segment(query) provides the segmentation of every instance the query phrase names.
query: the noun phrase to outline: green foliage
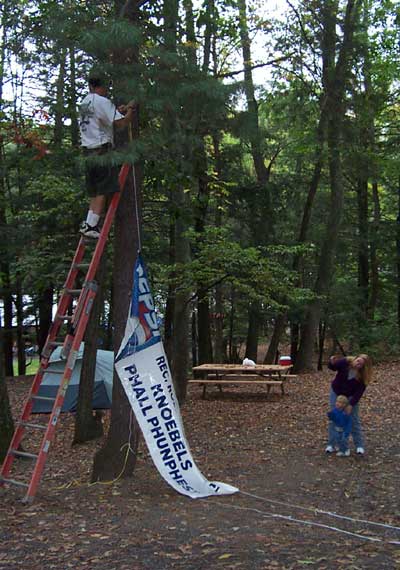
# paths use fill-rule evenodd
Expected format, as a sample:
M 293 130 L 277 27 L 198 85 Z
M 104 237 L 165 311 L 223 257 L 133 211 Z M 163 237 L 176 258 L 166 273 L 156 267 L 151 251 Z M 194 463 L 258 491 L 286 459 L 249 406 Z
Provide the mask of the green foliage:
M 9 238 L 0 261 L 9 263 L 12 279 L 22 275 L 25 294 L 34 299 L 49 282 L 60 287 L 75 244 L 77 227 L 86 206 L 82 166 L 72 145 L 73 107 L 86 90 L 87 72 L 94 63 L 101 65 L 113 79 L 113 96 L 122 102 L 134 98 L 140 105 L 140 137 L 110 157 L 113 164 L 140 162 L 143 176 L 143 237 L 157 298 L 164 307 L 170 285 L 187 292 L 194 304 L 199 290 L 205 291 L 213 311 L 216 283 L 221 285 L 225 312 L 236 310 L 235 328 L 244 336 L 249 302 L 259 302 L 265 330 L 283 308 L 295 323 L 304 318 L 314 287 L 330 204 L 330 176 L 326 144 L 322 150 L 322 169 L 305 244 L 298 244 L 301 221 L 316 163 L 318 121 L 324 104 L 322 79 L 320 2 L 299 1 L 297 12 L 289 9 L 283 22 L 266 22 L 256 5 L 248 6 L 250 28 L 256 29 L 266 50 L 253 56 L 255 60 L 275 60 L 256 92 L 258 116 L 259 151 L 269 176 L 265 185 L 258 181 L 252 156 L 255 124 L 243 100 L 243 76 L 235 71 L 241 68 L 238 2 L 218 1 L 195 8 L 195 38 L 190 36 L 184 14 L 179 13 L 176 28 L 166 31 L 163 18 L 169 5 L 157 2 L 143 4 L 136 24 L 116 18 L 114 3 L 40 1 L 14 3 L 3 19 L 6 60 L 17 64 L 17 78 L 9 66 L 2 71 L 1 83 L 11 82 L 15 89 L 2 108 L 1 141 L 2 194 L 1 205 L 4 218 L 0 236 Z M 326 321 L 353 347 L 385 352 L 388 338 L 398 336 L 395 311 L 398 289 L 396 238 L 398 175 L 398 116 L 397 89 L 399 13 L 395 1 L 368 1 L 358 27 L 350 77 L 346 87 L 346 114 L 344 135 L 341 145 L 345 190 L 345 210 L 330 295 L 323 301 Z M 368 170 L 368 215 L 369 249 L 374 244 L 379 264 L 379 293 L 374 315 L 364 318 L 358 289 L 359 211 L 357 192 L 359 178 Z M 193 260 L 183 265 L 174 263 L 171 251 L 171 226 L 184 220 Z M 374 220 L 372 184 L 377 181 L 381 219 Z M 211 46 L 208 64 L 203 66 L 208 32 Z M 49 152 L 37 159 L 39 139 Z M 31 88 L 40 87 L 42 93 L 26 92 L 25 76 Z M 56 142 L 55 124 L 61 125 L 61 138 Z M 296 258 L 301 257 L 298 273 L 292 269 Z M 34 110 L 49 112 L 48 121 Z

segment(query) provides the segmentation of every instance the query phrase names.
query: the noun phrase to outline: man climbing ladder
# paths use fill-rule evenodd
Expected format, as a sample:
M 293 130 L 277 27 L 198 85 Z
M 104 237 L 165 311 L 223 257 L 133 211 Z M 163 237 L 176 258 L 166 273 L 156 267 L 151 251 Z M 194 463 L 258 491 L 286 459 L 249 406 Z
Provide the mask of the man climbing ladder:
M 87 117 L 81 121 L 82 145 L 89 157 L 92 153 L 97 160 L 88 161 L 86 178 L 91 198 L 89 215 L 81 232 L 82 236 L 80 240 L 60 297 L 56 313 L 41 355 L 40 366 L 35 376 L 27 399 L 24 405 L 5 459 L 0 471 L 0 485 L 4 484 L 26 488 L 24 502 L 31 502 L 35 496 L 47 458 L 50 446 L 55 434 L 65 395 L 72 373 L 78 352 L 90 315 L 92 305 L 97 292 L 96 273 L 119 202 L 131 168 L 130 164 L 124 164 L 119 173 L 110 166 L 110 162 L 99 163 L 98 156 L 111 149 L 113 142 L 113 125 L 126 126 L 133 120 L 134 103 L 119 108 L 124 115 L 120 114 L 109 100 L 105 97 L 106 85 L 103 78 L 92 77 L 89 98 L 86 110 L 80 117 Z M 56 346 L 61 346 L 66 362 L 58 392 L 55 398 L 45 398 L 37 395 L 45 372 L 54 372 L 51 368 L 51 355 Z M 47 425 L 37 422 L 31 414 L 35 401 L 41 399 L 52 400 L 52 410 Z M 108 195 L 112 195 L 101 230 L 98 225 Z M 26 439 L 29 449 L 20 447 L 26 433 L 30 436 Z M 94 251 L 87 246 L 92 242 L 88 237 L 97 239 Z M 78 282 L 83 282 L 83 288 L 78 288 Z M 73 314 L 68 312 L 73 303 Z M 14 462 L 17 458 L 29 460 Z
M 135 106 L 133 101 L 117 108 L 106 96 L 110 82 L 106 75 L 96 70 L 89 75 L 89 92 L 83 100 L 80 106 L 80 122 L 81 144 L 85 158 L 86 172 L 86 189 L 90 199 L 89 208 L 86 219 L 81 225 L 80 232 L 83 236 L 97 239 L 100 235 L 99 222 L 105 207 L 107 197 L 118 191 L 118 168 L 112 165 L 109 154 L 114 145 L 113 128 L 125 128 L 131 123 Z
M 0 485 L 5 484 L 27 488 L 24 502 L 31 502 L 35 496 L 47 458 L 50 445 L 53 439 L 66 392 L 72 373 L 79 348 L 88 322 L 93 301 L 97 291 L 95 276 L 122 192 L 114 194 L 107 211 L 102 229 L 94 252 L 89 254 L 89 263 L 85 262 L 85 255 L 89 241 L 84 236 L 80 239 L 60 298 L 55 316 L 40 359 L 40 366 L 35 376 L 28 396 L 19 419 L 16 423 L 16 428 L 0 472 Z M 56 398 L 43 397 L 38 394 L 43 375 L 47 372 L 55 372 L 51 368 L 51 355 L 56 346 L 61 346 L 66 359 L 65 369 L 61 372 L 62 378 Z M 52 411 L 47 425 L 37 422 L 32 416 L 32 411 L 35 400 L 52 400 Z M 124 164 L 119 173 L 119 187 L 123 191 L 131 165 Z M 29 450 L 21 449 L 21 442 L 26 434 L 29 434 L 30 445 Z M 84 285 L 82 289 L 76 289 L 78 276 L 84 272 Z M 74 298 L 78 298 L 71 316 L 68 312 L 68 308 Z M 69 329 L 68 334 L 63 333 L 63 323 L 68 323 Z M 28 459 L 15 465 L 15 458 Z M 39 441 L 34 437 L 36 433 L 39 437 Z

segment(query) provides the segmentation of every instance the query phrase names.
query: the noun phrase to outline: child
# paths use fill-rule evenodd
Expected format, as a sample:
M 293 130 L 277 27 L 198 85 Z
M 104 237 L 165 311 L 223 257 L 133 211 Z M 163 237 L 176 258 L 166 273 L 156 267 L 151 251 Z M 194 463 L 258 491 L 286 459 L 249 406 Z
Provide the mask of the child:
M 328 414 L 328 418 L 332 421 L 333 425 L 335 440 L 333 445 L 339 449 L 337 456 L 350 456 L 350 451 L 348 443 L 348 439 L 352 428 L 352 421 L 351 412 L 349 408 L 349 401 L 347 397 L 343 395 L 339 395 L 336 399 L 335 406 Z

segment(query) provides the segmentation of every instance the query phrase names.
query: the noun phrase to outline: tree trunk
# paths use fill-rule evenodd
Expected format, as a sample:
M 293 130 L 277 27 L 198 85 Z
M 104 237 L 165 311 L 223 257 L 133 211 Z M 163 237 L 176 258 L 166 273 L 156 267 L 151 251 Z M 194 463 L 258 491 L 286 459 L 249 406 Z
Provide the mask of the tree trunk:
M 71 143 L 73 147 L 78 148 L 80 143 L 79 126 L 78 120 L 77 105 L 76 69 L 75 50 L 72 46 L 69 50 L 70 74 L 70 82 L 69 105 L 69 115 L 71 122 L 70 132 L 71 134 Z
M 217 284 L 215 291 L 215 312 L 217 316 L 215 319 L 215 333 L 214 348 L 215 362 L 220 363 L 224 363 L 226 360 L 226 347 L 224 341 L 224 316 L 223 289 L 222 284 Z M 218 179 L 222 181 L 222 164 L 220 148 L 220 136 L 219 133 L 213 135 L 213 144 L 215 163 L 215 169 L 217 173 Z M 217 194 L 217 205 L 215 217 L 215 224 L 219 229 L 222 225 L 222 201 L 220 193 Z
M 17 351 L 18 371 L 18 375 L 26 375 L 26 366 L 25 343 L 23 321 L 23 298 L 21 288 L 21 281 L 19 276 L 17 276 L 16 283 L 16 309 L 17 331 Z
M 0 267 L 1 282 L 0 296 L 3 300 L 4 320 L 4 326 L 6 330 L 2 332 L 0 358 L 0 374 L 3 376 L 13 376 L 13 353 L 12 330 L 12 300 L 10 287 L 9 254 L 6 245 L 6 236 L 10 234 L 7 229 L 5 182 L 4 150 L 1 144 L 0 167 Z M 4 75 L 7 51 L 6 49 L 7 43 L 8 20 L 11 7 L 11 3 L 6 0 L 3 4 L 1 27 L 2 33 L 0 51 L 0 113 L 3 109 L 3 97 Z M 0 395 L 4 394 L 5 386 L 5 380 L 0 380 L 4 387 Z M 0 399 L 0 406 L 3 400 Z
M 223 303 L 222 288 L 219 284 L 216 288 L 215 297 L 215 310 L 216 314 L 215 323 L 215 341 L 214 346 L 215 362 L 220 363 L 224 363 L 226 359 L 226 355 L 224 341 L 223 325 L 224 321 L 224 308 Z
M 135 197 L 132 191 L 133 183 L 131 177 L 129 177 L 118 208 L 115 221 L 114 256 L 114 297 L 113 301 L 114 313 L 114 351 L 116 355 L 123 338 L 131 298 L 133 269 L 139 245 L 136 239 L 138 228 L 138 222 L 135 217 Z M 139 439 L 139 429 L 123 387 L 116 372 L 114 371 L 112 399 L 111 421 L 107 439 L 103 447 L 95 456 L 92 475 L 92 481 L 116 479 L 117 476 L 129 477 L 132 473 L 136 463 L 136 455 Z M 141 189 L 141 176 L 136 165 L 136 188 Z
M 396 242 L 397 264 L 397 315 L 398 333 L 398 337 L 400 341 L 400 176 L 398 182 L 398 210 L 397 225 Z
M 133 269 L 139 247 L 139 236 L 141 220 L 141 205 L 142 171 L 136 164 L 134 168 L 135 177 L 129 176 L 115 218 L 113 303 L 114 315 L 114 349 L 116 354 L 124 335 L 127 317 L 129 309 L 132 289 Z M 118 477 L 129 477 L 132 473 L 136 463 L 137 451 L 139 440 L 139 428 L 123 387 L 116 372 L 114 372 L 110 428 L 104 446 L 97 453 L 94 460 L 92 475 L 92 481 L 116 479 Z M 139 9 L 140 1 L 126 3 L 119 0 L 115 3 L 116 11 L 134 23 L 139 22 Z M 125 65 L 127 57 L 132 57 L 132 63 L 138 61 L 138 52 L 128 54 L 124 52 L 123 56 Z M 138 113 L 135 114 L 133 132 L 137 135 L 139 126 Z M 115 54 L 115 65 L 121 60 L 121 54 Z M 137 210 L 139 219 L 134 216 Z
M 174 281 L 175 279 L 175 272 L 171 270 L 170 279 L 168 286 L 168 290 L 164 321 L 164 343 L 166 355 L 172 371 L 173 367 L 173 317 L 175 310 L 175 295 L 176 285 Z M 172 201 L 170 198 L 169 221 L 169 266 L 173 267 L 175 263 L 175 245 L 176 241 L 175 236 L 175 213 L 172 212 Z
M 187 291 L 177 289 L 175 293 L 175 301 L 173 325 L 173 375 L 174 383 L 178 400 L 180 404 L 185 400 L 186 396 L 189 361 L 189 296 Z M 176 262 L 181 265 L 187 264 L 190 259 L 190 251 L 188 239 L 184 235 L 187 229 L 187 225 L 184 219 L 184 213 L 188 208 L 185 195 L 182 188 L 178 188 L 176 192 L 176 198 L 175 203 L 179 209 L 180 215 L 178 215 L 176 222 Z
M 324 148 L 326 136 L 326 132 L 327 114 L 324 108 L 325 102 L 323 97 L 321 103 L 321 112 L 316 133 L 317 141 L 315 151 L 315 155 L 313 172 L 308 189 L 307 197 L 304 205 L 302 218 L 300 226 L 299 235 L 297 240 L 298 244 L 302 244 L 306 243 L 310 224 L 313 204 L 320 181 L 324 159 Z M 288 317 L 287 313 L 277 317 L 275 324 L 275 328 L 270 342 L 274 344 L 268 350 L 267 354 L 269 363 L 274 361 L 274 356 L 279 345 L 281 335 L 284 329 L 281 325 L 281 321 L 283 318 L 287 321 Z M 302 265 L 302 254 L 299 253 L 294 255 L 293 266 L 293 270 L 299 273 L 298 285 L 301 286 L 300 273 Z M 292 348 L 291 356 L 294 362 L 294 353 Z M 294 352 L 297 356 L 297 344 Z
M 259 330 L 260 320 L 260 304 L 254 301 L 250 304 L 248 312 L 248 327 L 246 343 L 246 347 L 245 356 L 257 363 L 258 347 Z
M 8 377 L 14 377 L 13 364 L 13 300 L 11 290 L 9 271 L 9 265 L 7 261 L 2 262 L 2 294 L 4 310 L 4 331 L 3 335 L 4 351 L 4 355 L 5 375 Z
M 0 322 L 0 461 L 2 461 L 5 457 L 14 432 L 14 427 L 8 395 L 5 376 L 3 346 L 4 346 L 3 339 L 3 330 Z
M 213 362 L 210 325 L 209 303 L 208 298 L 205 297 L 206 294 L 203 288 L 198 289 L 198 294 L 203 296 L 202 300 L 198 300 L 197 307 L 198 310 L 197 315 L 198 347 L 198 360 L 200 364 Z
M 255 91 L 252 72 L 252 66 L 251 43 L 249 35 L 247 19 L 247 9 L 246 0 L 238 0 L 239 14 L 239 27 L 244 68 L 244 87 L 246 96 L 251 153 L 258 183 L 261 191 L 265 194 L 267 231 L 266 229 L 267 242 L 273 234 L 273 214 L 271 206 L 271 200 L 268 182 L 269 180 L 269 171 L 265 165 L 265 158 L 262 146 L 262 138 L 259 123 L 258 103 L 255 97 Z
M 326 322 L 324 321 L 320 321 L 319 325 L 318 344 L 319 351 L 318 356 L 318 363 L 317 368 L 320 372 L 323 368 L 323 360 L 324 350 L 326 331 Z
M 59 148 L 62 144 L 64 129 L 63 121 L 64 117 L 64 103 L 65 97 L 64 92 L 65 88 L 66 68 L 66 50 L 61 48 L 59 55 L 59 72 L 56 85 L 55 119 L 54 128 L 54 145 Z
M 378 189 L 378 184 L 375 180 L 372 185 L 373 215 L 373 219 L 370 240 L 370 252 L 371 280 L 371 284 L 369 304 L 368 313 L 369 319 L 373 320 L 374 318 L 379 292 L 379 268 L 377 252 L 377 242 L 379 234 L 380 220 L 380 203 Z
M 330 183 L 331 189 L 329 213 L 325 239 L 321 252 L 316 283 L 314 289 L 317 297 L 309 304 L 305 321 L 301 327 L 301 340 L 294 371 L 300 371 L 313 368 L 312 360 L 317 329 L 321 314 L 322 304 L 322 296 L 328 292 L 330 284 L 343 205 L 343 180 L 341 158 L 342 132 L 344 113 L 344 98 L 345 84 L 348 78 L 349 63 L 353 46 L 353 36 L 358 14 L 357 3 L 353 0 L 348 0 L 344 24 L 343 41 L 336 65 L 335 56 L 337 15 L 336 11 L 337 5 L 328 3 L 323 7 L 323 30 L 322 46 L 325 51 L 324 63 L 331 66 L 331 72 L 326 74 L 326 91 L 327 95 L 326 108 L 328 115 L 328 139 Z
M 271 364 L 275 362 L 275 357 L 279 347 L 279 343 L 282 335 L 285 329 L 287 322 L 287 312 L 278 314 L 276 318 L 273 332 L 268 348 L 267 352 L 264 359 L 264 364 Z
M 204 73 L 207 73 L 209 69 L 211 56 L 211 50 L 213 34 L 215 30 L 215 4 L 214 0 L 207 0 L 205 3 L 205 8 L 204 17 L 205 22 L 204 43 L 204 48 L 202 69 Z
M 169 199 L 169 249 L 168 253 L 169 261 L 169 265 L 171 269 L 166 306 L 164 326 L 164 335 L 165 349 L 173 378 L 174 378 L 175 364 L 174 359 L 175 355 L 174 342 L 175 327 L 176 297 L 176 273 L 174 267 L 177 260 L 176 249 L 177 232 L 176 223 L 177 213 L 175 203 L 175 189 L 170 186 L 168 195 Z M 178 2 L 175 0 L 165 0 L 163 5 L 164 15 L 164 39 L 165 49 L 176 53 L 178 10 Z M 177 119 L 175 113 L 169 112 L 166 108 L 165 112 L 166 132 L 175 133 L 177 126 Z
M 197 139 L 190 150 L 192 158 L 193 178 L 195 182 L 197 194 L 195 205 L 194 226 L 196 233 L 196 243 L 202 243 L 204 234 L 209 203 L 208 166 L 208 160 L 203 136 L 199 127 L 199 116 L 196 109 L 192 109 L 189 105 L 186 127 L 197 133 Z M 197 285 L 197 327 L 199 364 L 212 362 L 212 351 L 209 310 L 209 302 L 206 291 L 200 281 Z M 186 50 L 187 58 L 193 72 L 200 72 L 196 55 L 196 39 L 192 0 L 184 0 L 186 33 L 187 45 Z M 194 244 L 193 249 L 194 257 L 199 248 Z M 210 53 L 204 52 L 204 58 L 209 59 Z M 209 42 L 207 48 L 209 51 Z
M 305 321 L 301 326 L 301 340 L 295 366 L 297 372 L 308 369 L 313 369 L 313 358 L 316 333 L 321 314 L 322 306 L 321 297 L 327 293 L 330 284 L 341 216 L 343 205 L 343 186 L 340 149 L 340 122 L 342 117 L 338 116 L 336 121 L 333 116 L 329 128 L 328 144 L 330 153 L 329 162 L 331 189 L 331 196 L 326 235 L 320 257 L 317 280 L 315 286 L 315 292 L 317 296 L 309 305 Z
M 293 322 L 293 320 L 290 324 L 290 355 L 293 363 L 296 363 L 298 353 L 299 345 L 300 331 L 300 327 L 298 322 Z
M 234 334 L 235 312 L 235 291 L 233 285 L 231 288 L 230 301 L 230 305 L 229 326 L 228 349 L 228 353 L 229 363 L 234 363 Z
M 40 355 L 45 344 L 49 331 L 52 321 L 52 311 L 53 305 L 54 289 L 52 285 L 50 285 L 43 290 L 39 291 L 38 306 L 39 320 L 38 335 L 37 339 L 38 343 L 38 351 Z
M 197 338 L 197 324 L 196 311 L 192 309 L 191 327 L 192 349 L 192 366 L 194 367 L 198 365 L 198 353 L 197 349 L 198 345 Z
M 99 322 L 104 302 L 104 283 L 106 275 L 106 250 L 104 252 L 97 271 L 96 278 L 99 287 L 92 307 L 84 338 L 85 345 L 84 350 L 80 378 L 78 398 L 75 420 L 74 444 L 82 443 L 103 436 L 103 426 L 99 414 L 93 414 L 93 409 L 92 405 L 95 381 L 95 376 L 97 356 Z
M 357 186 L 358 210 L 358 281 L 359 305 L 358 324 L 357 328 L 358 332 L 358 343 L 360 347 L 364 346 L 366 339 L 364 338 L 366 329 L 368 312 L 369 298 L 369 255 L 368 246 L 369 242 L 368 235 L 368 169 L 364 164 L 363 172 L 360 176 Z M 369 150 L 365 148 L 366 154 Z

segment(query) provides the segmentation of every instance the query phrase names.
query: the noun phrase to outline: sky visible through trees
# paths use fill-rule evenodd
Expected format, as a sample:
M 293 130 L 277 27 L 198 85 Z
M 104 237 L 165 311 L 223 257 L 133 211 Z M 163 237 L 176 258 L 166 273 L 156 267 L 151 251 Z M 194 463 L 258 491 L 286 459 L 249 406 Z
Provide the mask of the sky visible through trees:
M 44 327 L 43 308 L 51 297 L 53 305 L 62 285 L 62 275 L 74 248 L 76 227 L 86 203 L 79 151 L 76 108 L 86 88 L 87 71 L 94 61 L 100 61 L 114 77 L 114 96 L 122 101 L 134 93 L 140 105 L 140 138 L 123 152 L 125 160 L 138 161 L 143 167 L 143 238 L 168 343 L 179 323 L 179 307 L 185 307 L 185 322 L 190 322 L 186 347 L 192 363 L 208 359 L 235 360 L 245 353 L 260 360 L 273 359 L 280 344 L 306 367 L 317 365 L 317 353 L 346 345 L 348 351 L 363 349 L 375 352 L 397 351 L 400 321 L 397 209 L 398 178 L 396 156 L 398 137 L 398 6 L 390 0 L 339 0 L 250 2 L 243 0 L 191 2 L 127 3 L 134 9 L 129 19 L 117 20 L 112 3 L 7 1 L 2 8 L 2 194 L 1 226 L 9 244 L 1 251 L 1 320 L 6 329 L 34 322 L 37 330 Z M 109 290 L 102 315 L 106 346 L 112 347 L 112 304 Z M 140 55 L 134 64 L 133 50 Z

